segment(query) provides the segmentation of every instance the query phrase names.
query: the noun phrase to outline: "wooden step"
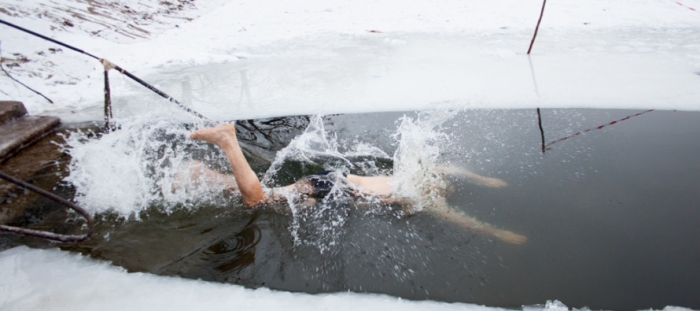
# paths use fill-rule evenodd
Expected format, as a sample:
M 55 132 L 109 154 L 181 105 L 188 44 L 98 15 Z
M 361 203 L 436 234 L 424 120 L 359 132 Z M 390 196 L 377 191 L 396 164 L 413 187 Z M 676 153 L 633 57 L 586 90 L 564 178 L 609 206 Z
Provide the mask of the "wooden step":
M 51 192 L 61 179 L 67 175 L 67 167 L 69 163 L 69 156 L 63 151 L 64 135 L 69 135 L 69 129 L 61 129 L 46 136 L 30 146 L 21 150 L 14 156 L 9 158 L 0 164 L 0 172 L 29 183 L 40 188 Z M 0 180 L 0 223 L 5 223 L 23 215 L 28 206 L 32 205 L 40 196 L 5 180 Z
M 60 119 L 55 117 L 45 116 L 24 116 L 24 117 L 10 121 L 0 125 L 0 163 L 15 154 L 22 149 L 32 144 L 53 131 L 56 127 L 60 125 Z
M 27 116 L 27 110 L 21 102 L 13 101 L 0 101 L 0 163 L 53 131 L 56 127 L 60 125 L 60 119 L 55 117 L 43 116 Z
M 54 176 L 56 171 L 54 167 L 57 160 L 63 156 L 62 149 L 53 142 L 63 139 L 54 133 L 55 128 L 60 125 L 60 119 L 55 117 L 41 116 L 28 116 L 26 109 L 21 102 L 11 101 L 0 101 L 0 169 L 3 173 L 39 186 L 52 187 L 59 181 Z M 0 179 L 0 223 L 22 214 L 27 204 L 37 198 L 34 196 L 27 196 L 27 192 L 13 184 Z
M 0 125 L 4 124 L 8 122 L 22 117 L 27 114 L 27 110 L 21 102 L 13 101 L 0 101 Z

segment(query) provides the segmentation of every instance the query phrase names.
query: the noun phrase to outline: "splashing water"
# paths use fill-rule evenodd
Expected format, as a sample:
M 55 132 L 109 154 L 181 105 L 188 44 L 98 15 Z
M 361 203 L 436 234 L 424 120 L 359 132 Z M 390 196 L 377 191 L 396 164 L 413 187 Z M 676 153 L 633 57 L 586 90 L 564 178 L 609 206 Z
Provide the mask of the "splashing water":
M 94 213 L 112 212 L 124 217 L 132 215 L 137 219 L 139 212 L 156 207 L 168 212 L 178 207 L 195 208 L 206 202 L 226 206 L 230 197 L 221 196 L 224 190 L 222 185 L 210 182 L 203 176 L 193 179 L 188 173 L 184 179 L 182 174 L 191 168 L 193 160 L 200 160 L 207 165 L 228 169 L 228 160 L 222 152 L 212 145 L 187 139 L 191 129 L 183 124 L 177 124 L 165 118 L 150 115 L 117 121 L 122 129 L 102 135 L 99 139 L 89 138 L 87 134 L 76 133 L 67 138 L 67 152 L 71 154 L 70 175 L 64 179 L 76 188 L 76 201 Z M 313 116 L 305 131 L 277 153 L 261 180 L 264 187 L 285 186 L 280 176 L 287 173 L 289 162 L 306 167 L 293 180 L 324 170 L 329 170 L 368 175 L 392 173 L 378 168 L 376 161 L 393 162 L 393 173 L 395 177 L 395 192 L 398 196 L 412 198 L 416 202 L 415 211 L 419 211 L 430 203 L 431 187 L 443 181 L 434 171 L 440 152 L 440 146 L 448 141 L 448 136 L 440 131 L 441 124 L 454 115 L 448 111 L 419 113 L 415 118 L 405 116 L 397 121 L 398 130 L 392 136 L 397 146 L 393 156 L 368 142 L 355 140 L 340 144 L 336 134 L 331 134 L 326 130 L 322 116 Z M 296 244 L 313 244 L 323 251 L 332 248 L 338 241 L 348 217 L 347 206 L 353 200 L 342 187 L 347 181 L 338 173 L 339 177 L 329 195 L 312 207 L 301 206 L 291 197 L 287 199 L 292 214 L 290 228 Z
M 263 185 L 276 184 L 275 178 L 282 168 L 284 163 L 288 161 L 298 162 L 304 164 L 317 164 L 322 160 L 326 160 L 321 163 L 322 169 L 327 170 L 341 169 L 343 167 L 333 166 L 333 162 L 341 162 L 343 165 L 352 167 L 353 163 L 345 157 L 345 155 L 338 151 L 338 144 L 336 135 L 330 135 L 326 132 L 322 116 L 317 115 L 312 117 L 306 130 L 300 135 L 292 140 L 289 145 L 278 152 L 270 167 L 261 181 Z
M 214 198 L 211 194 L 221 190 L 214 186 L 197 188 L 195 193 L 185 187 L 173 188 L 184 181 L 177 179 L 185 163 L 191 162 L 194 157 L 208 149 L 206 145 L 197 143 L 187 139 L 190 131 L 182 124 L 176 124 L 162 117 L 150 115 L 114 121 L 121 125 L 119 130 L 107 133 L 98 138 L 92 137 L 92 133 L 76 132 L 67 137 L 65 150 L 71 155 L 70 174 L 63 180 L 75 186 L 76 191 L 75 200 L 93 213 L 114 212 L 121 216 L 138 216 L 139 212 L 153 206 L 161 205 L 167 212 L 179 204 Z M 226 160 L 217 152 L 207 152 L 207 160 L 218 163 Z M 188 183 L 196 183 L 196 180 L 184 180 Z
M 415 119 L 405 116 L 398 121 L 398 128 L 393 137 L 398 146 L 393 156 L 394 192 L 398 197 L 410 198 L 417 203 L 412 212 L 420 211 L 425 206 L 431 204 L 431 198 L 435 196 L 434 189 L 444 187 L 445 181 L 435 170 L 440 153 L 440 145 L 448 142 L 448 136 L 440 131 L 440 125 L 454 115 L 449 111 L 420 113 Z M 278 152 L 274 161 L 263 179 L 263 184 L 276 184 L 275 180 L 285 163 L 296 162 L 323 170 L 334 170 L 348 173 L 352 171 L 368 175 L 375 175 L 380 172 L 372 159 L 389 157 L 386 152 L 366 142 L 353 141 L 351 146 L 340 146 L 336 135 L 330 135 L 325 129 L 322 116 L 314 116 L 304 133 L 292 140 L 289 146 Z M 327 250 L 338 241 L 347 217 L 347 209 L 344 205 L 350 204 L 348 195 L 343 189 L 343 185 L 348 181 L 341 177 L 336 180 L 330 194 L 312 208 L 296 204 L 292 198 L 287 199 L 292 215 L 292 223 L 290 228 L 296 244 L 314 244 L 322 251 Z M 340 147 L 345 147 L 347 151 L 341 152 Z M 356 162 L 356 158 L 363 159 Z
M 349 153 L 340 153 L 337 136 L 329 134 L 325 129 L 322 116 L 317 115 L 311 118 L 309 126 L 302 134 L 292 140 L 288 146 L 278 152 L 270 167 L 261 181 L 263 185 L 279 185 L 277 178 L 286 163 L 297 163 L 321 170 L 329 170 L 347 172 L 356 165 L 347 157 L 362 155 L 388 157 L 381 149 L 362 144 Z M 293 197 L 288 197 L 287 201 L 292 215 L 292 221 L 290 228 L 296 246 L 302 244 L 316 246 L 322 253 L 332 249 L 337 243 L 347 218 L 347 209 L 343 207 L 348 198 L 342 187 L 345 182 L 343 177 L 338 173 L 339 178 L 335 180 L 334 185 L 329 194 L 315 206 L 311 207 L 296 203 Z M 312 174 L 317 172 L 308 172 Z
M 449 136 L 440 130 L 440 126 L 454 115 L 452 111 L 432 111 L 419 114 L 415 119 L 404 116 L 398 121 L 399 125 L 397 131 L 393 136 L 399 146 L 394 154 L 394 192 L 397 196 L 409 198 L 416 202 L 412 212 L 419 212 L 425 207 L 430 205 L 437 189 L 446 188 L 446 181 L 436 171 L 440 154 L 440 147 L 449 141 Z

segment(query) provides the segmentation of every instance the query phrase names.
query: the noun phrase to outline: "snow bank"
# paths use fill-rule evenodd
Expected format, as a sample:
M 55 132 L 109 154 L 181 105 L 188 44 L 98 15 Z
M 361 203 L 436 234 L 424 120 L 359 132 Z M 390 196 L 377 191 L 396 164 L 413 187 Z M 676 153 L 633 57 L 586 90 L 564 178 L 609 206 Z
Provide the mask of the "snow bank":
M 32 310 L 104 310 L 173 310 L 332 310 L 442 310 L 497 311 L 506 309 L 462 303 L 449 303 L 430 301 L 410 301 L 384 295 L 372 294 L 344 293 L 311 295 L 302 293 L 281 292 L 267 289 L 247 289 L 236 285 L 215 283 L 172 277 L 166 277 L 140 273 L 128 273 L 124 269 L 77 254 L 51 249 L 46 250 L 32 249 L 23 246 L 0 252 L 0 309 L 9 311 Z M 523 306 L 522 311 L 553 311 L 570 310 L 562 303 L 555 300 L 542 305 Z M 669 306 L 662 310 L 668 311 L 691 311 L 686 308 Z
M 503 309 L 460 303 L 446 303 L 431 301 L 409 301 L 384 295 L 347 293 L 313 295 L 300 293 L 279 292 L 267 289 L 247 289 L 240 286 L 138 273 L 128 273 L 120 268 L 76 254 L 52 250 L 41 250 L 18 247 L 0 253 L 0 308 L 10 311 L 29 310 L 174 310 L 335 310 L 487 310 L 494 311 Z
M 700 72 L 700 12 L 687 9 L 700 6 L 699 0 L 687 0 L 680 5 L 673 0 L 565 1 L 549 2 L 531 58 L 525 55 L 540 9 L 541 1 L 472 1 L 442 0 L 409 2 L 359 0 L 351 2 L 327 0 L 285 1 L 235 1 L 179 2 L 131 0 L 109 5 L 100 1 L 64 0 L 61 6 L 43 0 L 34 2 L 5 2 L 0 15 L 3 19 L 46 34 L 110 60 L 180 99 L 184 95 L 180 86 L 168 85 L 186 78 L 197 81 L 201 75 L 238 76 L 242 68 L 266 72 L 270 79 L 263 79 L 247 100 L 253 108 L 237 107 L 232 111 L 226 111 L 235 96 L 215 79 L 209 81 L 208 95 L 217 99 L 215 103 L 191 103 L 214 116 L 244 118 L 287 114 L 403 110 L 433 107 L 437 104 L 474 108 L 587 107 L 608 108 L 645 108 L 699 110 Z M 57 114 L 66 120 L 101 119 L 99 108 L 102 104 L 102 67 L 96 61 L 1 25 L 3 65 L 19 64 L 11 69 L 12 75 L 56 101 L 55 106 L 8 79 L 0 79 L 0 97 L 23 100 L 31 112 Z M 142 99 L 148 91 L 112 72 L 112 90 L 118 106 L 138 106 L 162 99 Z M 71 17 L 90 8 L 98 12 L 115 12 L 114 17 L 92 13 L 87 21 Z
M 415 110 L 439 107 L 484 108 L 576 107 L 700 110 L 700 13 L 687 7 L 700 7 L 700 0 L 639 0 L 549 1 L 532 56 L 525 55 L 540 10 L 541 0 L 500 0 L 488 1 L 432 0 L 404 2 L 381 0 L 228 1 L 224 0 L 193 1 L 124 0 L 117 3 L 99 0 L 24 1 L 0 0 L 0 18 L 65 42 L 113 62 L 178 98 L 190 94 L 187 104 L 215 119 L 237 119 L 292 114 Z M 237 286 L 134 273 L 59 250 L 34 250 L 22 247 L 0 253 L 0 308 L 4 310 L 114 310 L 167 309 L 176 310 L 241 308 L 256 310 L 358 309 L 371 310 L 398 309 L 499 310 L 475 305 L 407 301 L 380 295 L 352 294 L 313 295 L 246 289 Z M 32 114 L 58 114 L 64 121 L 101 120 L 103 68 L 97 61 L 0 24 L 2 66 L 9 74 L 53 99 L 53 105 L 6 77 L 0 77 L 0 99 L 22 100 Z M 112 90 L 118 114 L 127 115 L 155 109 L 175 109 L 112 70 Z M 561 303 L 553 302 L 535 309 L 555 310 L 566 309 Z

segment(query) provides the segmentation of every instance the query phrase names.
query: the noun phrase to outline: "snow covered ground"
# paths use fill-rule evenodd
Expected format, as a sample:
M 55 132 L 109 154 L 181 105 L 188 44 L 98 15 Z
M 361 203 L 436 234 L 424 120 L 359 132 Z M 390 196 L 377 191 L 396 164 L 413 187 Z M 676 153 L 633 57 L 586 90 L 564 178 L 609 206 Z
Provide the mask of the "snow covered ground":
M 3 310 L 230 310 L 397 310 L 498 310 L 502 309 L 467 304 L 426 301 L 418 302 L 402 300 L 387 296 L 349 293 L 317 295 L 273 291 L 266 289 L 252 290 L 237 286 L 138 273 L 127 274 L 123 269 L 77 255 L 56 250 L 31 250 L 23 246 L 0 253 L 0 305 Z M 549 310 L 559 310 L 560 303 L 548 302 Z
M 116 2 L 93 0 L 0 0 L 0 19 L 28 28 L 109 60 L 158 87 L 212 119 L 237 119 L 296 114 L 414 110 L 439 107 L 494 108 L 576 107 L 700 110 L 700 11 L 700 0 L 629 0 L 549 1 L 532 56 L 525 55 L 542 5 L 540 0 L 497 0 L 489 1 L 433 0 L 412 1 L 364 0 L 348 1 L 326 0 L 278 1 L 191 0 L 167 1 L 127 0 Z M 475 305 L 432 302 L 408 302 L 385 296 L 354 294 L 310 295 L 247 289 L 236 286 L 129 273 L 113 266 L 55 250 L 33 250 L 23 247 L 0 253 L 0 310 L 153 309 L 154 305 L 173 310 L 246 308 L 255 310 L 302 309 L 485 309 Z M 9 74 L 55 101 L 54 105 L 0 73 L 0 98 L 23 101 L 31 113 L 58 115 L 66 122 L 102 119 L 102 65 L 90 58 L 0 24 L 2 66 Z M 118 117 L 154 109 L 177 109 L 112 70 L 112 91 Z M 566 307 L 554 302 L 541 308 L 555 310 Z
M 315 295 L 274 291 L 264 288 L 252 290 L 236 285 L 224 284 L 139 273 L 128 273 L 123 269 L 76 254 L 52 250 L 40 250 L 18 247 L 0 253 L 0 306 L 4 310 L 151 310 L 364 310 L 444 310 L 495 311 L 507 309 L 460 303 L 449 303 L 430 301 L 409 301 L 384 295 L 351 293 L 323 294 Z M 534 306 L 522 306 L 523 311 L 556 311 L 569 310 L 564 303 L 555 300 Z M 684 308 L 668 306 L 664 311 L 690 311 Z
M 541 1 L 461 1 L 453 0 L 401 2 L 360 0 L 349 3 L 344 1 L 180 1 L 181 9 L 167 1 L 133 0 L 99 6 L 107 1 L 64 0 L 60 2 L 44 0 L 25 2 L 2 0 L 2 19 L 39 32 L 111 61 L 181 100 L 185 94 L 182 83 L 200 83 L 201 103 L 194 99 L 189 103 L 203 114 L 225 120 L 288 114 L 358 112 L 421 109 L 439 104 L 443 107 L 498 108 L 551 107 L 642 108 L 697 110 L 700 106 L 700 12 L 689 9 L 700 7 L 700 0 L 685 0 L 680 4 L 670 0 L 618 1 L 550 1 L 530 58 L 526 53 L 541 7 Z M 30 112 L 56 114 L 67 120 L 99 120 L 102 101 L 102 66 L 95 60 L 2 25 L 2 64 L 13 76 L 57 102 L 53 105 L 7 78 L 0 79 L 0 97 L 24 101 Z M 111 71 L 112 91 L 118 108 L 129 106 L 127 113 L 137 113 L 149 91 Z

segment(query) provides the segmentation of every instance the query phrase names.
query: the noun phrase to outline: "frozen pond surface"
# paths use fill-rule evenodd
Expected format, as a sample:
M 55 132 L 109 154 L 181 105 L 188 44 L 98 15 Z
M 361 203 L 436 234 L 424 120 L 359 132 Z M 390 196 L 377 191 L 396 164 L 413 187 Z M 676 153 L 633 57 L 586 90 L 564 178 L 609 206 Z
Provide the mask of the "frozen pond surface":
M 316 293 L 346 291 L 380 293 L 411 299 L 464 302 L 514 308 L 557 299 L 572 307 L 621 310 L 664 307 L 670 305 L 698 308 L 694 289 L 699 287 L 700 236 L 697 192 L 700 169 L 699 119 L 697 112 L 651 111 L 599 129 L 594 129 L 645 110 L 598 110 L 544 109 L 540 112 L 548 150 L 542 155 L 536 110 L 522 110 L 477 110 L 453 111 L 440 126 L 430 129 L 445 134 L 445 138 L 427 142 L 440 148 L 439 162 L 468 168 L 483 175 L 497 177 L 509 183 L 507 187 L 494 189 L 475 185 L 459 179 L 451 179 L 457 191 L 449 200 L 451 205 L 486 222 L 528 236 L 524 245 L 511 245 L 465 229 L 425 213 L 403 218 L 392 212 L 369 212 L 352 208 L 352 202 L 325 205 L 314 212 L 293 216 L 244 210 L 236 198 L 214 191 L 200 193 L 198 199 L 169 202 L 151 198 L 143 208 L 131 207 L 141 220 L 119 221 L 113 213 L 101 213 L 97 235 L 87 243 L 62 248 L 110 261 L 129 270 L 297 292 Z M 391 155 L 398 146 L 391 134 L 410 135 L 397 129 L 404 113 L 376 113 L 324 116 L 325 132 L 336 144 L 336 154 L 307 145 L 299 148 L 313 159 L 313 164 L 288 161 L 276 175 L 278 184 L 288 182 L 322 168 L 347 166 L 337 154 L 351 160 L 357 170 L 386 172 L 391 169 Z M 287 120 L 271 140 L 247 141 L 251 150 L 278 149 L 301 133 L 310 118 L 296 117 Z M 158 144 L 184 145 L 185 153 L 226 170 L 215 148 L 193 149 L 177 134 L 163 128 L 153 132 Z M 350 153 L 365 143 L 378 148 L 385 153 Z M 129 175 L 105 171 L 114 186 Z M 410 119 L 430 118 L 440 112 L 406 113 Z M 270 165 L 259 159 L 256 169 L 261 176 Z M 557 140 L 588 128 L 595 130 L 561 141 Z M 108 183 L 95 175 L 95 184 Z
M 246 2 L 217 0 L 185 5 L 185 10 L 174 14 L 195 18 L 190 22 L 164 17 L 144 22 L 138 10 L 147 15 L 158 9 L 147 0 L 130 0 L 102 5 L 74 0 L 59 1 L 80 11 L 121 10 L 116 18 L 125 18 L 150 33 L 141 40 L 118 34 L 124 25 L 98 14 L 88 15 L 96 19 L 84 22 L 47 0 L 7 4 L 26 14 L 8 14 L 7 20 L 53 37 L 110 60 L 179 99 L 184 99 L 188 82 L 196 109 L 211 117 L 223 120 L 306 114 L 420 110 L 440 105 L 473 108 L 645 108 L 697 110 L 700 63 L 700 30 L 696 0 L 675 2 L 667 0 L 599 0 L 549 3 L 531 56 L 525 55 L 541 8 L 541 1 L 502 0 L 487 2 L 468 2 L 456 0 L 428 1 L 398 4 L 393 1 L 358 0 L 351 3 L 329 0 L 309 0 L 291 3 L 275 1 Z M 51 113 L 65 120 L 100 120 L 100 114 L 88 112 L 101 106 L 103 66 L 93 60 L 69 51 L 52 52 L 57 46 L 8 28 L 3 28 L 3 55 L 26 56 L 30 61 L 12 67 L 12 74 L 43 92 L 61 105 L 48 105 L 45 100 L 8 79 L 0 80 L 2 98 L 22 98 L 31 113 Z M 142 88 L 111 73 L 113 95 L 143 99 Z M 48 8 L 53 18 L 41 17 Z M 143 105 L 142 101 L 129 101 L 132 106 Z M 234 106 L 240 100 L 252 105 Z M 75 27 L 62 24 L 70 19 Z
M 269 183 L 288 182 L 322 167 L 340 165 L 337 154 L 352 161 L 360 172 L 387 172 L 395 148 L 399 111 L 456 110 L 458 115 L 439 126 L 414 132 L 450 137 L 428 147 L 440 147 L 438 162 L 458 165 L 508 181 L 508 187 L 490 190 L 455 178 L 456 193 L 449 201 L 467 214 L 528 237 L 527 243 L 517 247 L 460 228 L 424 213 L 404 219 L 386 211 L 371 214 L 338 206 L 308 218 L 242 211 L 239 202 L 215 188 L 193 193 L 165 193 L 178 164 L 196 158 L 226 172 L 226 164 L 214 148 L 182 139 L 197 121 L 112 70 L 110 76 L 116 115 L 123 131 L 85 144 L 73 139 L 71 153 L 76 162 L 66 180 L 74 185 L 55 190 L 73 196 L 98 215 L 100 235 L 70 252 L 21 248 L 0 252 L 0 307 L 15 310 L 56 309 L 152 309 L 153 304 L 172 310 L 249 308 L 269 310 L 348 309 L 484 309 L 474 305 L 440 301 L 463 301 L 518 308 L 557 299 L 572 307 L 631 309 L 678 305 L 699 308 L 693 290 L 698 287 L 698 181 L 697 112 L 671 112 L 700 110 L 700 42 L 698 0 L 604 0 L 549 2 L 532 56 L 524 55 L 542 1 L 501 0 L 484 2 L 453 0 L 405 2 L 365 0 L 245 1 L 211 0 L 177 9 L 168 1 L 128 0 L 113 2 L 70 0 L 10 1 L 3 2 L 3 18 L 112 61 L 215 120 L 239 120 L 294 115 L 325 114 L 325 132 L 338 135 L 330 154 L 315 159 L 325 164 L 304 166 L 289 160 Z M 10 79 L 0 79 L 0 98 L 23 100 L 31 114 L 53 114 L 67 123 L 102 120 L 102 67 L 99 63 L 3 26 L 2 63 L 12 76 L 54 99 L 54 105 Z M 244 143 L 261 177 L 275 153 L 300 133 L 310 119 L 291 118 L 289 131 L 270 131 L 271 137 L 248 135 Z M 541 107 L 546 142 L 653 108 L 658 110 L 551 145 L 543 156 L 534 107 Z M 433 300 L 418 303 L 372 294 L 338 293 L 317 296 L 291 292 L 330 292 L 348 290 Z M 271 124 L 239 123 L 247 134 Z M 144 17 L 164 8 L 171 12 L 146 22 Z M 21 244 L 39 247 L 55 246 L 21 238 Z M 538 309 L 563 310 L 563 305 L 553 302 Z M 633 109 L 627 110 L 570 110 L 561 108 Z M 0 244 L 17 239 L 0 235 Z M 307 145 L 294 150 L 318 151 Z M 77 256 L 78 251 L 100 261 Z
M 439 108 L 478 109 L 517 108 L 643 108 L 697 110 L 700 99 L 700 62 L 695 58 L 697 45 L 684 45 L 677 48 L 667 48 L 672 42 L 700 37 L 700 30 L 690 29 L 660 29 L 656 32 L 640 32 L 635 29 L 612 32 L 558 34 L 549 41 L 539 42 L 546 52 L 527 56 L 516 43 L 528 41 L 529 33 L 506 31 L 502 33 L 428 35 L 424 34 L 324 35 L 311 39 L 278 41 L 274 49 L 267 46 L 234 49 L 230 55 L 237 58 L 229 62 L 199 65 L 162 65 L 157 72 L 144 77 L 148 81 L 193 109 L 214 120 L 243 119 L 308 114 L 359 113 L 391 111 L 414 111 Z M 119 95 L 114 102 L 118 116 L 144 114 L 156 109 L 173 108 L 171 104 L 120 75 L 111 75 L 112 92 Z M 97 101 L 85 108 L 72 111 L 55 111 L 67 120 L 100 120 L 102 112 L 101 102 Z M 579 40 L 575 43 L 561 43 L 564 39 L 557 36 L 576 36 Z M 179 118 L 192 121 L 189 115 L 183 113 Z M 91 86 L 90 90 L 99 91 L 101 87 Z

